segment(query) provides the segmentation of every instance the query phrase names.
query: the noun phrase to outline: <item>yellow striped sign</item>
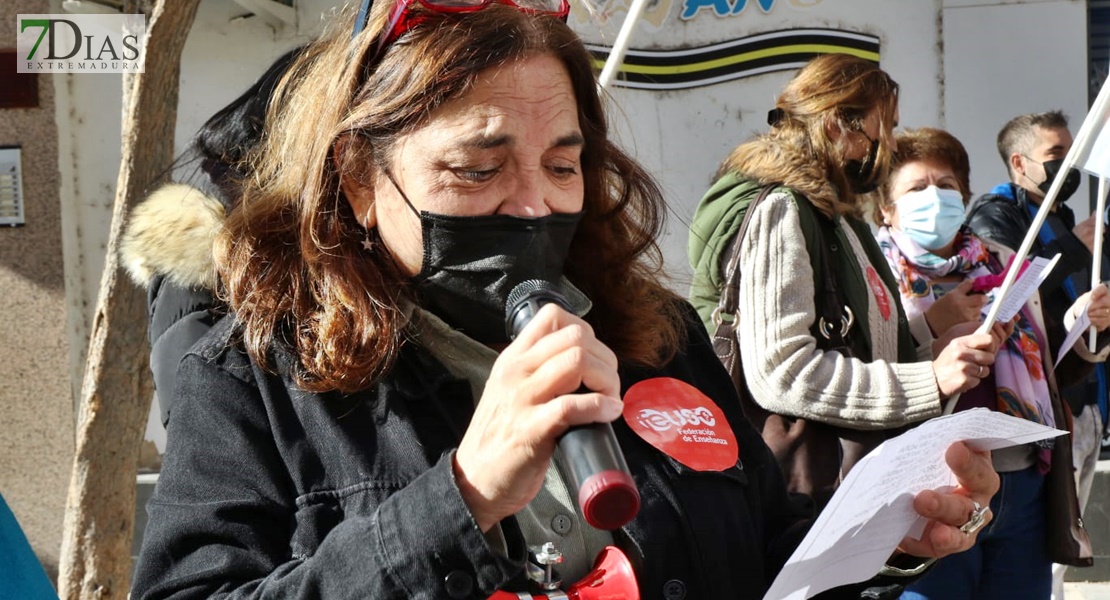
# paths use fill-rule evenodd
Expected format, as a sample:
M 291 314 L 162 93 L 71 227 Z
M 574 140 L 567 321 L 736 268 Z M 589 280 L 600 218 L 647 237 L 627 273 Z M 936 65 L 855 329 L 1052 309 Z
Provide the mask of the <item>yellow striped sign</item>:
M 879 38 L 868 34 L 832 29 L 793 29 L 759 34 L 703 47 L 672 50 L 628 50 L 613 85 L 621 87 L 651 90 L 674 90 L 701 87 L 771 72 L 797 69 L 818 54 L 837 53 L 850 54 L 879 63 Z M 598 70 L 603 67 L 611 49 L 610 47 L 588 44 Z

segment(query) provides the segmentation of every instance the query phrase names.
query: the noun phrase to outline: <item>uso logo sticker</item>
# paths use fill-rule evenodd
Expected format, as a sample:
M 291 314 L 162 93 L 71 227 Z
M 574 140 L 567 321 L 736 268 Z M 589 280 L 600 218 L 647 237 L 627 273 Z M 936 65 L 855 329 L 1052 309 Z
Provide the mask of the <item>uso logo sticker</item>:
M 887 289 L 877 272 L 871 265 L 866 268 L 866 276 L 870 288 L 875 298 L 881 314 L 884 320 L 889 320 L 891 313 L 891 305 Z
M 633 431 L 650 444 L 689 468 L 699 471 L 720 471 L 735 466 L 738 459 L 738 443 L 723 413 L 712 400 L 691 385 L 673 378 L 661 377 L 641 381 L 631 387 L 624 396 L 623 418 Z

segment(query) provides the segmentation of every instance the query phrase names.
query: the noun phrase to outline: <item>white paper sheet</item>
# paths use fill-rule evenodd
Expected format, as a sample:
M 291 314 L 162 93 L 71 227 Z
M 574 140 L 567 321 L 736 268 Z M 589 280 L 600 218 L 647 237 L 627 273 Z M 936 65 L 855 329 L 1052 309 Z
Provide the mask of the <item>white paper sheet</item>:
M 834 587 L 867 580 L 877 573 L 904 537 L 912 532 L 915 538 L 920 536 L 927 522 L 912 509 L 912 499 L 921 490 L 953 487 L 957 481 L 943 459 L 948 446 L 960 440 L 979 450 L 992 450 L 1058 436 L 1065 432 L 1018 418 L 980 408 L 933 419 L 881 445 L 870 453 L 853 468 L 780 573 L 765 596 L 765 600 L 802 600 Z
M 1009 321 L 1017 314 L 1040 285 L 1047 277 L 1062 256 L 1058 253 L 1051 260 L 1041 257 L 1035 258 L 1015 282 L 1004 298 L 996 320 L 1004 323 Z M 982 309 L 982 315 L 988 315 L 992 305 L 996 301 L 993 292 L 987 295 L 991 299 Z
M 1078 341 L 1084 332 L 1088 331 L 1091 325 L 1090 319 L 1088 313 L 1089 303 L 1083 307 L 1080 314 L 1070 328 L 1064 341 L 1059 348 L 1054 367 L 1058 366 L 1061 360 L 1066 354 Z

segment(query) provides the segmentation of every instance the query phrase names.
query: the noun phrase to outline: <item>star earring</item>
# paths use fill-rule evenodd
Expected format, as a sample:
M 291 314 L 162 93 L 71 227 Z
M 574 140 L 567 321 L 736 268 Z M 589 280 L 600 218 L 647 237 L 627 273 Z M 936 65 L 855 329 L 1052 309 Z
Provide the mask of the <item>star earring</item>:
M 361 243 L 363 249 L 368 252 L 373 252 L 375 248 L 375 243 L 371 236 L 371 227 L 364 225 L 364 232 L 365 232 L 363 241 Z M 369 214 L 366 221 L 369 222 Z

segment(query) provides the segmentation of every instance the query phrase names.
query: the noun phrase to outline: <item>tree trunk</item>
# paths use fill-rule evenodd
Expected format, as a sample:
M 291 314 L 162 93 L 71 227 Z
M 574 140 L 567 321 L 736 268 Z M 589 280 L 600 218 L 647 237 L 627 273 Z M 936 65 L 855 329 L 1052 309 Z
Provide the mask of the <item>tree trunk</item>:
M 91 333 L 76 427 L 76 450 L 66 507 L 59 573 L 59 594 L 63 600 L 126 599 L 130 588 L 131 550 L 134 523 L 137 459 L 153 392 L 148 362 L 146 295 L 119 272 L 118 246 L 126 214 L 162 176 L 173 158 L 181 53 L 200 0 L 158 0 L 149 2 L 144 73 L 124 75 L 124 108 L 121 167 L 118 179 L 106 259 Z

